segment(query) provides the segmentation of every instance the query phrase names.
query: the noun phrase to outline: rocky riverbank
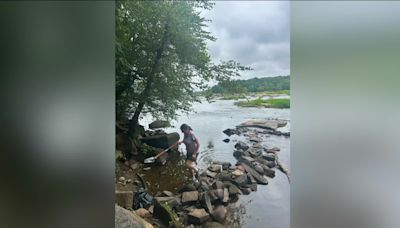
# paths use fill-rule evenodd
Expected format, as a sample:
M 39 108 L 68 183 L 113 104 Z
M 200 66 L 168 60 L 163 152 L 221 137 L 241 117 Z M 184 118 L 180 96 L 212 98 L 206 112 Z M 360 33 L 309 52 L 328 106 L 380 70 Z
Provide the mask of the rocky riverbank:
M 231 208 L 241 195 L 250 194 L 257 191 L 257 185 L 267 185 L 269 180 L 275 177 L 276 169 L 284 172 L 290 181 L 289 171 L 279 159 L 279 148 L 273 147 L 266 147 L 263 142 L 271 132 L 277 132 L 277 128 L 284 123 L 279 122 L 276 128 L 268 128 L 257 126 L 249 126 L 245 124 L 232 129 L 228 129 L 223 132 L 229 136 L 235 134 L 245 136 L 250 143 L 240 141 L 235 144 L 232 152 L 237 161 L 235 164 L 221 161 L 214 161 L 201 171 L 199 178 L 199 183 L 190 183 L 184 177 L 187 172 L 183 164 L 176 163 L 179 168 L 171 173 L 164 173 L 160 178 L 175 181 L 180 178 L 182 182 L 176 190 L 164 190 L 160 189 L 153 195 L 148 194 L 151 203 L 144 205 L 140 208 L 135 208 L 135 201 L 141 201 L 138 193 L 142 189 L 149 193 L 155 190 L 149 191 L 149 183 L 144 180 L 139 173 L 148 171 L 146 166 L 134 160 L 125 161 L 123 171 L 117 174 L 116 182 L 116 203 L 125 208 L 131 213 L 143 218 L 137 222 L 138 227 L 224 227 Z M 174 178 L 165 176 L 180 170 L 184 170 L 182 174 Z M 116 220 L 116 227 L 131 227 L 120 223 Z M 119 214 L 124 214 L 118 207 Z M 153 170 L 158 167 L 149 167 Z M 273 120 L 267 123 L 272 124 Z

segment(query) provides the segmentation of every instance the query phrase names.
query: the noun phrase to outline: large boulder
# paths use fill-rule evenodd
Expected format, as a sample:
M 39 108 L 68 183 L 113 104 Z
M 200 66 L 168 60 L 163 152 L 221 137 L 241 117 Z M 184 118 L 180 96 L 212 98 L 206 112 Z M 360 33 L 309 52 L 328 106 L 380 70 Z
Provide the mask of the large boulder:
M 151 129 L 162 128 L 169 127 L 170 125 L 171 124 L 167 121 L 160 120 L 156 120 L 149 124 L 149 128 Z
M 176 132 L 174 132 L 172 133 L 160 135 L 156 135 L 145 137 L 144 137 L 140 139 L 142 143 L 146 143 L 148 145 L 156 148 L 160 148 L 165 149 L 169 147 L 178 141 L 179 141 L 180 137 L 178 133 Z
M 153 226 L 149 223 L 136 214 L 117 205 L 115 205 L 115 228 L 152 228 Z
M 287 122 L 282 120 L 273 120 L 255 119 L 251 119 L 253 120 L 248 120 L 242 123 L 238 126 L 236 127 L 255 127 L 272 130 L 276 130 L 278 128 L 286 126 Z
M 131 191 L 115 191 L 115 203 L 122 207 L 123 207 L 127 209 L 132 209 L 133 203 L 133 192 Z

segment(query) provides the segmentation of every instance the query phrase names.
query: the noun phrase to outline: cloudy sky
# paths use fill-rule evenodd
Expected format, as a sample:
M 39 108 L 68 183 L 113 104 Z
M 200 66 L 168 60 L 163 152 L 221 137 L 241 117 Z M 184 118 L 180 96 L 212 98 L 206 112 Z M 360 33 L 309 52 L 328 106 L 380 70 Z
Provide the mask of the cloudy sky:
M 212 58 L 217 63 L 221 60 L 228 60 L 232 59 L 237 61 L 244 65 L 252 67 L 254 70 L 243 73 L 243 79 L 259 77 L 286 75 L 290 75 L 290 34 L 289 11 L 289 2 L 281 1 L 217 1 L 212 10 L 202 13 L 205 17 L 212 20 L 209 24 L 208 30 L 217 38 L 217 41 L 209 43 L 209 47 Z

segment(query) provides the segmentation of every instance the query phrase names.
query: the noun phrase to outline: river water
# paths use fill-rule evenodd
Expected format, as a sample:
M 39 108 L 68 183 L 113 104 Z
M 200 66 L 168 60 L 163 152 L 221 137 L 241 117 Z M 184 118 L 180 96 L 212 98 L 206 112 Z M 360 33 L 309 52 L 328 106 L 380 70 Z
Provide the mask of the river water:
M 211 103 L 204 101 L 201 103 L 195 103 L 193 107 L 194 112 L 187 115 L 183 113 L 177 120 L 172 122 L 172 127 L 164 129 L 167 132 L 179 132 L 182 140 L 183 135 L 179 129 L 181 124 L 186 123 L 192 127 L 194 133 L 200 141 L 200 154 L 198 160 L 198 165 L 200 168 L 205 167 L 213 160 L 228 161 L 234 165 L 236 161 L 232 154 L 234 149 L 234 145 L 239 139 L 247 142 L 244 137 L 235 135 L 228 137 L 222 131 L 228 128 L 233 128 L 247 119 L 256 119 L 277 118 L 289 121 L 287 126 L 278 130 L 284 132 L 290 130 L 290 109 L 256 108 L 243 108 L 235 106 L 233 100 L 218 100 Z M 282 228 L 290 227 L 290 186 L 286 176 L 277 169 L 275 178 L 268 178 L 268 185 L 258 185 L 258 190 L 248 195 L 241 195 L 234 208 L 238 210 L 232 214 L 236 217 L 229 220 L 227 226 L 234 227 L 246 227 L 251 228 L 255 227 Z M 280 148 L 279 157 L 282 162 L 288 167 L 290 167 L 290 138 L 272 135 L 264 138 L 263 145 L 269 148 L 276 147 Z M 145 127 L 153 120 L 149 118 L 140 121 Z M 221 140 L 226 138 L 230 138 L 230 142 L 226 143 Z M 182 144 L 179 149 L 184 154 L 184 147 Z

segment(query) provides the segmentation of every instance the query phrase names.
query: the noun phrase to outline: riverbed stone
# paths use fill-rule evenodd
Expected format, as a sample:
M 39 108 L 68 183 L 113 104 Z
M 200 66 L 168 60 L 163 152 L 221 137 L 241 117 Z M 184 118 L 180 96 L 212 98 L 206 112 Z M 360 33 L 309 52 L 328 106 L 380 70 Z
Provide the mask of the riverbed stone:
M 266 154 L 262 155 L 262 158 L 268 161 L 275 161 L 276 160 L 276 156 L 273 154 L 267 154 L 265 155 Z
M 223 205 L 219 205 L 215 207 L 211 215 L 212 215 L 212 218 L 216 221 L 220 223 L 224 223 L 226 219 L 227 211 L 227 210 Z
M 213 172 L 209 170 L 206 170 L 206 175 L 212 178 L 215 178 L 217 174 L 216 172 Z
M 264 166 L 263 165 L 264 174 L 269 177 L 274 178 L 275 176 L 275 170 L 268 168 L 270 167 Z
M 230 196 L 235 195 L 242 194 L 241 191 L 236 185 L 232 184 L 231 184 L 228 189 L 229 194 Z
M 172 192 L 164 190 L 164 191 L 161 192 L 166 196 L 171 197 L 174 195 Z
M 222 132 L 229 136 L 234 135 L 232 134 L 236 134 L 239 132 L 235 129 L 228 129 L 230 128 L 226 129 Z
M 189 223 L 198 224 L 200 224 L 204 222 L 209 219 L 210 216 L 209 215 L 205 210 L 206 209 L 200 208 L 202 209 L 195 209 L 188 214 L 188 217 Z
M 255 159 L 251 157 L 247 156 L 242 156 L 242 160 L 243 159 L 251 163 L 251 162 L 255 161 Z
M 182 195 L 182 203 L 189 203 L 196 202 L 198 199 L 199 194 L 198 191 L 191 191 L 189 192 L 183 192 Z
M 211 164 L 208 168 L 208 170 L 214 172 L 218 173 L 222 171 L 222 165 L 216 164 Z
M 224 188 L 223 198 L 222 201 L 223 203 L 227 203 L 229 199 L 229 192 L 227 188 Z
M 244 196 L 245 195 L 249 195 L 251 192 L 252 191 L 251 188 L 247 187 L 243 187 L 245 188 L 241 188 L 241 190 Z
M 231 174 L 225 171 L 220 173 L 219 178 L 221 181 L 231 181 L 232 179 L 232 178 Z
M 247 175 L 243 174 L 243 175 L 238 176 L 233 179 L 233 182 L 239 186 L 242 186 L 247 184 Z
M 217 180 L 218 181 L 215 181 L 212 185 L 213 189 L 223 189 L 223 183 L 222 182 Z
M 174 196 L 170 196 L 172 197 L 164 196 L 162 197 L 154 197 L 155 200 L 159 203 L 168 202 L 173 200 L 178 197 Z
M 201 198 L 201 202 L 203 206 L 209 214 L 210 213 L 211 213 L 213 209 L 212 207 L 211 200 L 209 194 L 202 194 Z
M 242 170 L 238 169 L 236 169 L 236 170 L 232 172 L 232 175 L 235 177 L 243 175 L 244 173 Z
M 128 209 L 132 209 L 133 201 L 133 191 L 117 191 L 119 190 L 115 191 L 115 200 L 116 204 L 117 204 L 122 207 Z
M 241 141 L 240 141 L 236 143 L 234 147 L 237 149 L 239 149 L 245 151 L 250 148 L 249 147 L 246 143 L 245 143 Z
M 256 142 L 257 143 L 262 142 L 262 139 L 260 137 L 254 136 L 250 138 L 249 141 L 252 142 Z
M 230 140 L 231 139 L 227 138 L 222 141 L 226 143 L 230 142 Z
M 132 227 L 139 228 L 151 228 L 154 226 L 149 223 L 136 214 L 117 205 L 115 205 L 115 228 L 134 228 Z

